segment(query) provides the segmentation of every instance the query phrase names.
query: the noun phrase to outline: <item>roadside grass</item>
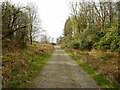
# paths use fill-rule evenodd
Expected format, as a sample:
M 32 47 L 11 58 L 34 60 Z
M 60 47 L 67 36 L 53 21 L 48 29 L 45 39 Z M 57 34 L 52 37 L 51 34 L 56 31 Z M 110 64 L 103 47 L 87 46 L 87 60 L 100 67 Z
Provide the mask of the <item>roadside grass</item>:
M 80 61 L 78 56 L 76 55 L 75 55 L 68 50 L 64 49 L 72 58 L 74 60 L 79 64 L 79 67 L 80 65 L 83 69 L 85 71 L 96 81 L 101 88 L 119 88 L 119 86 L 115 84 L 109 82 L 105 77 L 101 76 L 98 74 L 97 74 L 96 70 L 95 70 L 92 68 L 87 64 L 85 64 L 85 63 Z
M 44 53 L 44 56 L 40 57 L 41 56 L 32 56 L 32 57 L 26 54 L 22 55 L 26 57 L 26 58 L 29 57 L 29 61 L 26 61 L 26 63 L 28 66 L 27 70 L 26 75 L 22 74 L 24 78 L 19 79 L 22 80 L 24 80 L 22 82 L 24 83 L 20 83 L 22 84 L 18 86 L 20 87 L 23 88 L 21 87 L 28 88 L 28 86 L 33 82 L 28 81 L 35 78 L 38 74 L 38 72 L 39 74 L 41 70 L 45 65 L 48 61 L 50 57 L 52 54 L 53 53 Z M 25 79 L 27 82 L 28 83 L 24 82 L 24 81 Z
M 13 50 L 12 54 L 8 55 L 7 54 L 3 56 L 3 78 L 4 76 L 3 81 L 3 88 L 27 88 L 32 84 L 32 80 L 35 78 L 48 61 L 53 52 L 53 46 L 51 45 L 46 46 L 48 45 L 44 46 L 47 48 L 51 48 L 52 49 L 48 51 L 46 50 L 47 51 L 43 50 L 41 53 L 41 49 L 40 47 L 42 46 L 37 45 L 35 46 L 31 46 L 24 50 L 20 50 L 20 52 L 17 52 L 17 55 Z

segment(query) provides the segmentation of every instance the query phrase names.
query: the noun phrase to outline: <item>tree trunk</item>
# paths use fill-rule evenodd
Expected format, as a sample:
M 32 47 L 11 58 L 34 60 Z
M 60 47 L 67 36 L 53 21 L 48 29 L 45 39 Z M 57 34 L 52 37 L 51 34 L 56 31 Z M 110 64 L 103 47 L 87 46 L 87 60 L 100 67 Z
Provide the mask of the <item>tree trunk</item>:
M 31 28 L 30 33 L 30 43 L 32 46 L 32 25 L 31 23 L 31 27 L 30 30 Z

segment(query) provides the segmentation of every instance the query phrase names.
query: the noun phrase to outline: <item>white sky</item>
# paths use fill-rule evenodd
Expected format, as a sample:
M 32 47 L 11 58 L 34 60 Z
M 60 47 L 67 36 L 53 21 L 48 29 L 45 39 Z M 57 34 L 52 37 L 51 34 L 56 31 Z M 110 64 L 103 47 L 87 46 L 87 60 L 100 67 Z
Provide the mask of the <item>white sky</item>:
M 56 38 L 62 35 L 64 27 L 65 22 L 67 18 L 68 18 L 70 14 L 69 3 L 71 1 L 82 1 L 80 0 L 10 0 L 13 2 L 22 4 L 26 4 L 32 2 L 33 2 L 37 5 L 38 9 L 38 11 L 40 18 L 43 29 L 47 30 L 48 35 L 51 37 Z M 95 1 L 97 0 L 93 0 Z
M 34 2 L 37 6 L 38 7 L 38 11 L 40 18 L 43 29 L 44 29 L 48 32 L 46 33 L 51 37 L 56 38 L 62 35 L 64 27 L 65 22 L 66 20 L 69 16 L 70 15 L 69 4 L 70 1 L 77 1 L 75 0 L 10 0 L 13 2 L 22 4 L 26 4 L 30 2 Z M 76 0 L 78 1 L 80 0 Z
M 68 17 L 69 13 L 68 6 L 67 4 L 69 0 L 39 0 L 39 4 L 36 5 L 39 5 L 40 17 L 41 21 L 42 19 L 42 24 L 44 29 L 47 30 L 47 31 L 51 37 L 55 37 L 56 38 L 60 36 L 61 34 L 62 36 L 62 29 L 64 29 L 64 25 L 65 21 Z

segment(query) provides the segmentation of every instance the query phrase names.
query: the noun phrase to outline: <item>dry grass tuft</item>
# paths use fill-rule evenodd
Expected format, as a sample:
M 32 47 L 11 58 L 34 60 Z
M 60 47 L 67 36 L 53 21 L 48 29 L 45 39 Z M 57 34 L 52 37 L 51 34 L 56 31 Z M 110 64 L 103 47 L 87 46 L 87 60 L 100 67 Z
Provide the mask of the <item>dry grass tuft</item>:
M 68 50 L 76 56 L 77 56 L 80 61 L 83 62 L 87 64 L 95 70 L 97 71 L 97 75 L 98 74 L 105 77 L 107 79 L 112 83 L 116 83 L 116 84 L 120 85 L 119 78 L 119 72 L 118 67 L 119 69 L 119 64 L 118 60 L 120 60 L 119 55 L 119 53 L 110 51 L 93 50 L 89 51 L 79 51 L 81 50 L 67 48 L 67 50 Z
M 21 75 L 26 75 L 28 73 L 29 65 L 28 66 L 27 62 L 32 62 L 30 63 L 34 62 L 32 61 L 34 58 L 34 57 L 45 57 L 44 54 L 47 53 L 52 52 L 53 50 L 53 46 L 50 44 L 49 44 L 33 43 L 33 45 L 29 45 L 26 49 L 21 49 L 17 47 L 11 47 L 13 46 L 6 44 L 9 46 L 4 46 L 3 51 L 2 63 L 3 79 L 3 83 L 2 81 L 3 87 L 7 87 L 10 88 L 16 85 L 19 85 L 21 81 L 22 83 L 23 81 L 27 83 L 27 80 L 22 80 L 23 77 L 25 77 Z M 17 80 L 19 76 L 20 79 L 21 77 L 21 80 Z M 12 82 L 12 85 L 9 84 Z M 35 58 L 36 59 L 38 58 Z M 16 83 L 17 82 L 19 83 Z

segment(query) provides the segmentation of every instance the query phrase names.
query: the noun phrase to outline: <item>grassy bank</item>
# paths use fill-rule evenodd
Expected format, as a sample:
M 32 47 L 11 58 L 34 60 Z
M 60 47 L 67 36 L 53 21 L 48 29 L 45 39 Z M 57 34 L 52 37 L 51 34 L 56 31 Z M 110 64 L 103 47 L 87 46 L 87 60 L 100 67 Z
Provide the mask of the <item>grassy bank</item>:
M 72 50 L 69 48 L 65 48 L 64 46 L 64 50 L 78 63 L 83 69 L 85 71 L 98 83 L 98 86 L 99 84 L 101 88 L 119 88 L 119 85 L 110 81 L 107 77 L 104 76 L 99 73 L 99 69 L 93 67 L 95 67 L 95 63 L 94 65 L 89 63 L 91 59 L 92 64 L 93 62 L 94 64 L 95 60 L 95 56 L 93 61 L 92 62 L 91 57 L 92 59 L 94 58 L 90 56 L 90 53 L 89 55 L 87 50 L 87 53 L 85 52 L 78 53 L 81 51 L 78 52 L 78 50 L 76 51 L 77 50 Z M 99 63 L 99 60 L 98 60 L 96 61 L 97 64 L 97 62 L 98 61 L 99 67 L 101 64 Z M 88 57 L 89 56 L 89 58 L 85 58 Z
M 3 63 L 3 88 L 25 88 L 29 87 L 29 86 L 32 82 L 32 81 L 38 74 L 42 68 L 46 63 L 49 59 L 52 54 L 53 50 L 53 46 L 49 44 L 45 44 L 35 43 L 32 45 L 28 45 L 30 46 L 26 49 L 22 50 L 17 48 L 17 49 L 10 50 L 6 49 L 4 50 Z

